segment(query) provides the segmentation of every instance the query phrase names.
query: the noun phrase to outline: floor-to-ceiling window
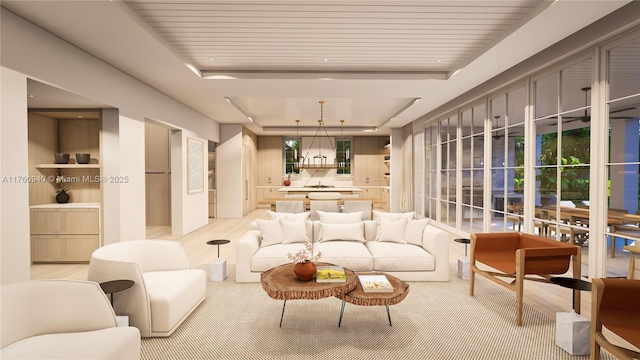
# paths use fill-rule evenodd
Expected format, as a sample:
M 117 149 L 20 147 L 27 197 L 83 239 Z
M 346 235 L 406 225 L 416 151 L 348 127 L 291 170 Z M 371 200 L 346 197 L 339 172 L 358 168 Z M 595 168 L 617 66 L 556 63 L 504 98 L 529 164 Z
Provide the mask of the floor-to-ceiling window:
M 440 130 L 441 167 L 440 176 L 440 187 L 441 191 L 440 206 L 440 214 L 439 221 L 452 227 L 456 227 L 456 213 L 457 199 L 456 195 L 457 191 L 456 183 L 457 175 L 457 146 L 458 140 L 457 136 L 458 126 L 458 119 L 457 115 L 452 115 L 439 120 Z
M 423 215 L 462 235 L 482 231 L 520 231 L 537 234 L 580 246 L 583 250 L 583 274 L 617 276 L 626 276 L 629 256 L 621 247 L 640 240 L 640 221 L 620 220 L 619 213 L 635 214 L 640 211 L 640 60 L 640 28 L 633 33 L 589 49 L 520 78 L 505 81 L 505 86 L 466 100 L 435 117 L 421 119 L 414 131 L 423 137 L 424 144 L 419 159 L 424 169 L 414 173 L 415 183 L 422 184 Z M 602 252 L 606 252 L 606 265 L 600 260 L 589 269 L 590 261 L 600 258 Z M 594 206 L 595 197 L 603 196 Z
M 534 225 L 537 233 L 583 247 L 583 264 L 588 261 L 589 219 L 590 211 L 587 205 L 589 200 L 590 146 L 591 92 L 593 61 L 591 57 L 578 59 L 553 70 L 533 80 L 535 144 L 535 203 L 536 207 Z
M 626 276 L 624 265 L 628 263 L 628 253 L 624 253 L 623 246 L 640 239 L 639 223 L 631 219 L 626 220 L 620 214 L 635 214 L 640 212 L 640 66 L 640 37 L 634 37 L 616 45 L 605 53 L 608 79 L 608 86 L 604 112 L 608 115 L 609 141 L 607 162 L 605 166 L 607 171 L 607 230 L 605 234 L 607 241 L 607 272 L 609 276 Z
M 462 132 L 461 138 L 462 154 L 459 158 L 461 170 L 461 179 L 462 185 L 460 189 L 461 217 L 460 229 L 470 233 L 475 232 L 479 232 L 483 230 L 483 207 L 484 201 L 483 197 L 484 185 L 484 126 L 486 115 L 485 106 L 484 102 L 478 104 L 470 105 L 462 109 L 460 113 L 461 122 L 460 125 Z
M 424 136 L 425 144 L 424 148 L 425 152 L 424 158 L 425 170 L 423 174 L 416 174 L 420 177 L 420 181 L 415 182 L 419 184 L 423 182 L 425 195 L 424 200 L 424 217 L 437 220 L 438 193 L 440 188 L 437 181 L 439 172 L 438 161 L 438 124 L 433 124 L 426 127 L 424 131 Z
M 491 155 L 490 167 L 491 181 L 491 198 L 490 205 L 492 222 L 491 227 L 492 231 L 523 231 L 523 219 L 524 153 L 524 130 L 526 95 L 526 90 L 523 84 L 520 85 L 489 98 L 490 141 L 487 147 Z

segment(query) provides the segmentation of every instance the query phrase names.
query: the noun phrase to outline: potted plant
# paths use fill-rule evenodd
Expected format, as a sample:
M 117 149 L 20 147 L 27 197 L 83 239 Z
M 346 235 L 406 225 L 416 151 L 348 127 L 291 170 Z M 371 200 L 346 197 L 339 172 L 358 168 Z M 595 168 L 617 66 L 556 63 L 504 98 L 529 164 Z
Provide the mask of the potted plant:
M 68 193 L 68 188 L 62 188 L 56 191 L 56 202 L 59 203 L 68 203 L 70 197 Z
M 68 203 L 69 199 L 68 188 L 62 187 L 62 183 L 66 182 L 65 181 L 64 177 L 61 175 L 56 173 L 55 181 L 56 185 L 57 183 L 58 189 L 56 192 L 56 202 L 59 203 Z

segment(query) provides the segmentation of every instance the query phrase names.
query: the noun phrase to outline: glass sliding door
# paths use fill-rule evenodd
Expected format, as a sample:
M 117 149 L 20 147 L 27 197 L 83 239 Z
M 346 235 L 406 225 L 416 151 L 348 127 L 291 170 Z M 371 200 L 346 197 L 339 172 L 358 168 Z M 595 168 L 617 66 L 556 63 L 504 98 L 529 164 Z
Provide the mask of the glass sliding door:
M 493 231 L 524 231 L 523 222 L 524 206 L 523 202 L 524 172 L 524 128 L 526 97 L 526 90 L 524 86 L 519 86 L 507 92 L 496 96 L 490 99 L 490 117 L 491 129 L 490 133 L 491 163 L 491 227 Z
M 456 227 L 457 175 L 457 131 L 458 127 L 457 120 L 457 116 L 454 115 L 440 120 L 441 161 L 440 176 L 441 187 L 440 210 L 440 222 L 454 228 Z
M 640 224 L 635 216 L 627 216 L 623 214 L 640 214 L 640 60 L 640 37 L 636 37 L 609 50 L 607 63 L 609 88 L 606 103 L 606 111 L 608 115 L 609 143 L 609 155 L 606 165 L 608 176 L 607 189 L 600 189 L 607 192 L 607 217 L 608 227 L 605 235 L 607 240 L 606 276 L 623 277 L 627 275 L 630 254 L 622 249 L 626 245 L 640 246 Z
M 470 233 L 479 232 L 483 232 L 483 211 L 484 201 L 483 197 L 484 181 L 484 128 L 485 108 L 484 103 L 463 110 L 460 115 L 461 119 L 460 125 L 462 134 L 461 178 L 462 182 L 460 205 L 462 212 L 461 222 L 460 226 L 461 230 Z
M 584 58 L 550 73 L 534 81 L 536 161 L 535 168 L 536 179 L 534 228 L 536 233 L 579 246 L 583 249 L 582 259 L 584 268 L 588 264 L 589 222 L 590 210 L 588 206 L 589 202 L 590 171 L 591 121 L 599 121 L 591 116 L 591 91 L 593 59 Z M 587 274 L 586 267 L 581 273 Z
M 437 196 L 440 188 L 437 181 L 438 177 L 438 124 L 433 125 L 429 126 L 424 130 L 425 148 L 425 155 L 424 162 L 425 166 L 424 179 L 424 191 L 425 195 L 424 212 L 424 216 L 437 221 L 437 208 L 438 200 Z

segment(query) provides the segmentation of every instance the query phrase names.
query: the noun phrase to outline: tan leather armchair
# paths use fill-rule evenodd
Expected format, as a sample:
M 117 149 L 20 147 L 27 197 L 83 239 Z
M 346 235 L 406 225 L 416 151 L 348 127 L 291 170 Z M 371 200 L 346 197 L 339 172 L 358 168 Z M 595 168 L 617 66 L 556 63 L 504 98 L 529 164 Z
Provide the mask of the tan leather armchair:
M 470 278 L 470 296 L 474 295 L 475 274 L 480 275 L 508 289 L 516 292 L 516 325 L 522 325 L 523 289 L 525 279 L 545 282 L 549 282 L 551 275 L 563 274 L 568 271 L 571 263 L 573 264 L 573 277 L 579 279 L 581 275 L 581 252 L 579 247 L 534 235 L 515 232 L 506 232 L 502 233 L 477 233 L 471 235 L 470 263 L 471 267 Z M 580 314 L 580 290 L 574 290 L 574 310 Z M 477 263 L 481 263 L 498 271 L 478 268 Z M 514 279 L 508 283 L 504 278 Z
M 591 360 L 600 360 L 601 347 L 617 358 L 623 360 L 640 359 L 640 307 L 640 280 L 613 278 L 594 278 L 592 282 L 591 327 Z

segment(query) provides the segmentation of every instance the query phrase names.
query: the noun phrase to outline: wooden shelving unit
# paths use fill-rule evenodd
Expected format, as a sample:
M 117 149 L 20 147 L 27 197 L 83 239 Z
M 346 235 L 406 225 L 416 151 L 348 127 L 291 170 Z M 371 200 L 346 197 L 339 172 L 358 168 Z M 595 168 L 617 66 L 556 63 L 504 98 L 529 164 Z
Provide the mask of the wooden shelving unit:
M 36 164 L 35 167 L 39 169 L 98 169 L 100 168 L 100 164 Z

